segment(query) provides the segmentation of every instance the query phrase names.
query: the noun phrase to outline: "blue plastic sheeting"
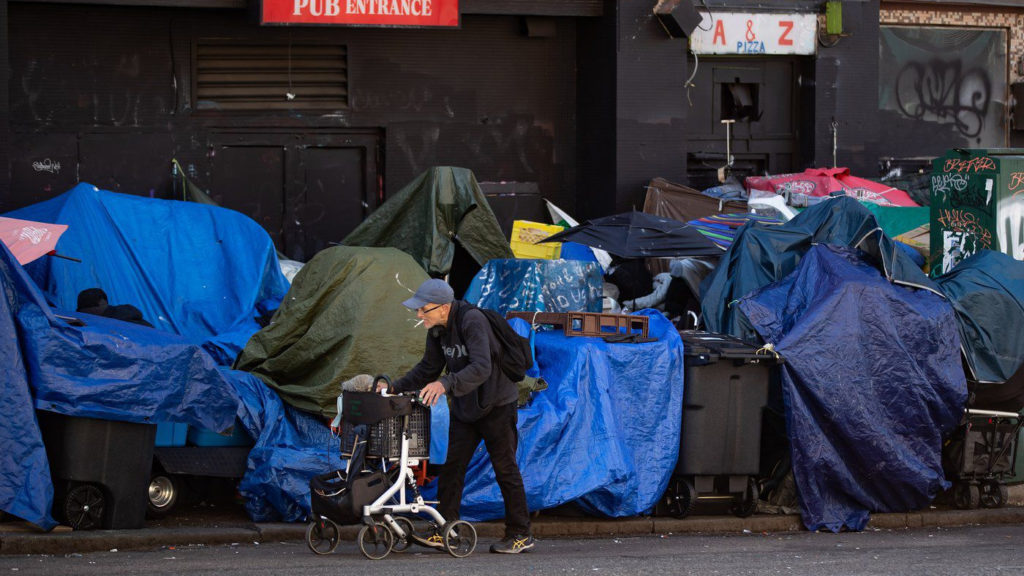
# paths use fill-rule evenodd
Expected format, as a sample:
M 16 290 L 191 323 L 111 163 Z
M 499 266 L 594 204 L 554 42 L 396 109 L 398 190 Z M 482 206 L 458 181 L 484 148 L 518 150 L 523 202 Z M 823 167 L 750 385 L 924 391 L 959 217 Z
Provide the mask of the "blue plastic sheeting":
M 682 406 L 683 350 L 681 340 L 671 323 L 656 311 L 642 311 L 650 317 L 650 335 L 659 341 L 641 344 L 608 344 L 597 338 L 566 337 L 559 332 L 541 332 L 536 335 L 536 358 L 549 389 L 536 393 L 528 406 L 519 410 L 519 459 L 531 511 L 547 508 L 577 500 L 590 510 L 609 516 L 630 516 L 648 511 L 666 489 L 677 460 Z M 275 392 L 249 373 L 225 370 L 241 400 L 238 417 L 252 437 L 258 439 L 250 454 L 247 473 L 238 486 L 253 521 L 299 521 L 309 516 L 309 480 L 316 475 L 342 466 L 339 441 L 317 417 L 286 407 Z M 469 467 L 461 515 L 473 522 L 503 517 L 504 507 L 486 451 L 481 443 Z M 422 490 L 426 498 L 433 498 L 437 483 Z M 440 422 L 433 421 L 432 434 L 436 439 Z
M 935 280 L 957 313 L 966 361 L 972 374 L 972 380 L 987 383 L 1001 383 L 1011 379 L 1024 364 L 1024 263 L 1005 254 L 988 250 L 982 250 L 961 262 L 950 272 Z M 1017 411 L 1020 407 L 1007 405 L 1006 410 Z
M 959 356 L 960 341 L 953 309 L 946 300 L 930 292 L 893 285 L 857 252 L 847 248 L 819 245 L 811 248 L 791 275 L 744 298 L 738 304 L 761 336 L 786 358 L 782 374 L 786 421 L 804 525 L 810 530 L 864 529 L 870 512 L 900 512 L 923 508 L 947 485 L 941 465 L 942 437 L 952 431 L 959 421 L 966 398 L 966 382 Z
M 233 425 L 238 402 L 230 384 L 222 378 L 211 357 L 201 348 L 176 335 L 117 320 L 83 314 L 73 314 L 85 320 L 86 326 L 71 326 L 53 314 L 37 288 L 5 247 L 0 254 L 0 272 L 6 285 L 4 306 L 8 310 L 2 321 L 17 328 L 3 356 L 10 396 L 3 399 L 10 404 L 4 425 L 17 424 L 18 440 L 4 448 L 27 456 L 25 462 L 1 460 L 0 483 L 12 485 L 29 484 L 39 489 L 19 504 L 22 513 L 10 512 L 48 529 L 53 523 L 45 514 L 53 501 L 49 475 L 38 451 L 41 441 L 33 410 L 40 409 L 73 416 L 144 423 L 171 421 L 222 431 Z M 27 397 L 21 383 L 26 382 L 31 386 L 31 398 Z M 0 502 L 9 498 L 0 493 Z
M 473 279 L 463 298 L 476 306 L 496 310 L 504 314 L 510 311 L 532 311 L 565 312 L 573 311 L 600 312 L 602 308 L 603 275 L 599 263 L 570 260 L 515 259 L 491 259 Z
M 560 259 L 569 260 L 591 262 L 598 262 L 597 258 L 591 248 L 585 245 L 573 242 L 562 242 L 560 253 Z
M 921 270 L 905 252 L 897 248 L 892 240 L 882 232 L 876 216 L 854 198 L 844 196 L 826 199 L 802 212 L 790 221 L 780 225 L 768 225 L 752 222 L 743 226 L 713 272 L 701 283 L 702 317 L 708 331 L 729 334 L 752 342 L 758 337 L 750 324 L 732 303 L 757 289 L 782 279 L 792 272 L 808 249 L 815 244 L 829 244 L 860 248 L 878 260 L 887 278 L 894 283 L 929 289 L 940 295 L 938 288 Z
M 641 344 L 609 344 L 598 338 L 566 337 L 559 331 L 540 332 L 535 336 L 536 360 L 549 388 L 535 393 L 529 405 L 519 410 L 519 448 L 517 459 L 524 479 L 529 509 L 538 510 L 576 501 L 591 511 L 613 517 L 631 516 L 647 512 L 665 491 L 677 461 L 680 434 L 684 366 L 682 341 L 672 324 L 655 310 L 645 310 L 640 313 L 649 316 L 649 334 L 659 341 Z M 461 513 L 464 518 L 475 521 L 504 517 L 503 503 L 485 447 L 479 446 L 469 466 Z
M 81 263 L 55 258 L 42 258 L 26 268 L 54 305 L 63 310 L 76 310 L 78 293 L 85 288 L 100 287 L 107 293 L 110 305 L 131 304 L 140 309 L 145 319 L 159 329 L 181 335 L 193 343 L 205 345 L 221 364 L 230 364 L 259 327 L 254 318 L 264 311 L 275 309 L 290 286 L 280 270 L 274 246 L 268 234 L 255 222 L 238 212 L 214 206 L 148 198 L 100 190 L 84 182 L 56 198 L 8 213 L 8 217 L 70 225 L 57 246 L 58 253 L 81 259 Z
M 248 455 L 247 470 L 239 484 L 239 490 L 245 499 L 245 507 L 251 519 L 257 522 L 281 521 L 296 522 L 305 520 L 310 516 L 309 482 L 314 476 L 344 467 L 345 461 L 340 457 L 341 447 L 339 438 L 332 435 L 326 421 L 316 416 L 286 405 L 276 392 L 250 373 L 222 368 L 222 373 L 232 384 L 241 401 L 237 416 L 249 435 L 257 440 Z M 443 464 L 447 449 L 448 410 L 446 405 L 439 404 L 431 412 L 431 462 Z
M 32 298 L 31 282 L 4 244 L 0 241 L 0 290 L 5 297 L 0 298 L 0 333 L 9 335 L 0 339 L 0 369 L 5 374 L 0 380 L 0 443 L 3 448 L 0 452 L 0 510 L 28 521 L 45 530 L 51 529 L 57 525 L 50 514 L 53 497 L 53 490 L 48 462 L 34 408 L 25 365 L 17 337 L 10 337 L 18 334 L 17 313 L 22 298 Z

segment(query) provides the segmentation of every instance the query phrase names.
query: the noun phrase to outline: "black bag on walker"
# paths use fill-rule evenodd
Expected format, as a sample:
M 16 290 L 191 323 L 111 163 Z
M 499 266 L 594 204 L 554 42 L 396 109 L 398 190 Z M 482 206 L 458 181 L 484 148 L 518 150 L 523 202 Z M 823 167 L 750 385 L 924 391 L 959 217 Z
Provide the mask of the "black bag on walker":
M 374 425 L 386 418 L 411 414 L 413 409 L 413 398 L 406 396 L 395 396 L 385 397 L 373 392 L 351 392 L 347 391 L 343 393 L 342 421 L 351 425 L 357 425 L 361 424 Z
M 348 480 L 344 470 L 337 470 L 315 477 L 310 482 L 310 493 L 312 513 L 315 518 L 323 516 L 340 525 L 360 523 L 362 516 L 362 507 L 371 504 L 386 491 L 390 483 L 385 473 L 381 471 L 355 473 L 351 481 Z

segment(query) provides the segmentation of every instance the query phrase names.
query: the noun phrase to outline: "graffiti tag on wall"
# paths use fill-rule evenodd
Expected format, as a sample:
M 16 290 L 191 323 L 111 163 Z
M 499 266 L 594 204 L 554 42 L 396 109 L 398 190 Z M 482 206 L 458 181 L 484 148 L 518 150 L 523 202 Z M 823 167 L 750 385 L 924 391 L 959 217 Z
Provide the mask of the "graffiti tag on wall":
M 1015 195 L 1002 201 L 998 213 L 996 229 L 1000 250 L 1018 260 L 1024 260 L 1024 196 L 1018 191 Z
M 1024 172 L 1017 172 L 1010 174 L 1008 181 L 1008 190 L 1012 196 L 1016 196 L 1024 192 Z
M 966 159 L 954 159 L 956 158 L 947 159 L 943 168 L 943 172 L 972 173 L 977 173 L 983 171 L 995 170 L 996 166 L 994 160 L 989 157 L 980 156 Z
M 942 225 L 942 240 L 943 244 L 942 273 L 949 272 L 959 262 L 983 249 L 990 249 L 992 245 L 992 236 L 989 230 L 985 228 L 976 215 L 963 210 L 953 209 L 940 209 L 937 221 Z
M 884 154 L 897 157 L 906 156 L 938 155 L 953 147 L 985 148 L 1006 146 L 1008 115 L 1005 95 L 1007 91 L 1008 33 L 1006 29 L 984 29 L 968 27 L 881 25 L 880 30 L 879 75 L 879 111 L 884 119 L 879 131 L 884 140 L 880 147 Z
M 910 62 L 900 72 L 896 80 L 896 93 L 899 109 L 907 116 L 914 119 L 952 120 L 957 130 L 966 137 L 976 137 L 982 132 L 992 95 L 992 83 L 986 70 L 976 67 L 964 70 L 964 64 L 958 61 L 948 62 L 936 59 L 926 63 Z

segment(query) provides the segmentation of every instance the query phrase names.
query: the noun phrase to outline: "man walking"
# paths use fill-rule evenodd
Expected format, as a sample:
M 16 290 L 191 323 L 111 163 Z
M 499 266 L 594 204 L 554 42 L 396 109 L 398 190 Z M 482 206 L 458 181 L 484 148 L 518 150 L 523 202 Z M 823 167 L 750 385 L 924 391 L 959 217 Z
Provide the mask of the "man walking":
M 517 422 L 517 387 L 499 367 L 500 343 L 483 313 L 454 298 L 453 289 L 444 280 L 432 279 L 424 282 L 412 297 L 402 304 L 414 310 L 428 331 L 425 352 L 420 362 L 391 386 L 394 392 L 420 391 L 419 395 L 425 404 L 432 406 L 444 396 L 450 397 L 450 422 L 447 460 L 439 476 L 439 511 L 448 523 L 458 518 L 467 467 L 479 442 L 483 440 L 490 456 L 505 506 L 505 538 L 491 546 L 490 551 L 496 553 L 519 553 L 534 548 L 523 481 L 516 461 L 518 439 Z M 443 548 L 441 537 L 436 533 L 428 538 L 415 538 L 422 544 L 435 548 Z

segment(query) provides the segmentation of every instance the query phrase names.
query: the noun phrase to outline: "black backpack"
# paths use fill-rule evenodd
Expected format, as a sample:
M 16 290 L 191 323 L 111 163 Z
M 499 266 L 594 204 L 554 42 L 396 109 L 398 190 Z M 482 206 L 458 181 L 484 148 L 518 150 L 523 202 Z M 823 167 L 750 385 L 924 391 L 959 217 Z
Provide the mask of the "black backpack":
M 478 309 L 489 322 L 496 337 L 501 347 L 499 362 L 502 372 L 514 382 L 518 383 L 525 379 L 527 370 L 532 367 L 534 361 L 529 339 L 521 336 L 513 329 L 505 318 L 497 311 L 484 308 L 479 308 L 467 302 L 461 301 L 459 309 L 459 322 L 461 323 L 462 316 L 471 309 Z

